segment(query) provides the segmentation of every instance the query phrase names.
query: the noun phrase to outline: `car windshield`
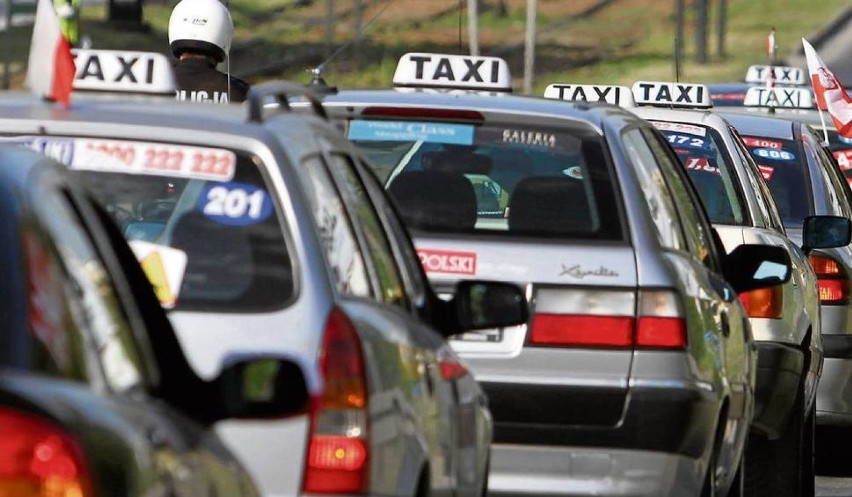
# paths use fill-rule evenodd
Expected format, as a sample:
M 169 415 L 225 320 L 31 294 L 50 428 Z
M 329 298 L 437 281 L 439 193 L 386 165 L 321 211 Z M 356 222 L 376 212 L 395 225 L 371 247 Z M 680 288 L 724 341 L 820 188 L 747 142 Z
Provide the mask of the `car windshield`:
M 732 163 L 722 151 L 724 146 L 720 135 L 713 129 L 705 126 L 682 123 L 675 123 L 659 121 L 651 121 L 654 125 L 666 138 L 680 159 L 699 195 L 711 221 L 718 224 L 742 225 L 745 220 L 742 198 Z
M 112 216 L 139 258 L 164 306 L 181 310 L 231 312 L 254 312 L 284 307 L 294 292 L 292 266 L 280 222 L 267 186 L 258 167 L 259 159 L 249 154 L 223 149 L 148 142 L 61 137 L 16 137 L 11 140 L 43 152 L 63 162 L 71 168 Z
M 349 123 L 348 136 L 369 158 L 372 166 L 399 209 L 408 227 L 416 231 L 432 233 L 456 233 L 572 239 L 625 240 L 619 205 L 616 199 L 611 165 L 602 137 L 591 130 L 585 132 L 510 125 L 480 125 L 403 121 L 354 120 Z
M 795 141 L 774 138 L 755 136 L 742 136 L 745 145 L 758 166 L 771 192 L 781 217 L 785 225 L 799 225 L 806 216 L 810 215 L 809 198 L 810 184 L 806 175 L 806 163 Z

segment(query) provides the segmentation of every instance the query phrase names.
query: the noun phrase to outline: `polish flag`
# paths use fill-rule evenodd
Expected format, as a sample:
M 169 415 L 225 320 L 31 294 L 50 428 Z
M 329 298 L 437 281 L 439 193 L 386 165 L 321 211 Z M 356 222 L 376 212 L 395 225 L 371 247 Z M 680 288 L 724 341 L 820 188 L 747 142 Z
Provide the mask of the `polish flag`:
M 29 56 L 29 62 L 26 83 L 33 93 L 64 104 L 69 105 L 73 82 L 76 73 L 76 69 L 69 42 L 61 32 L 59 21 L 51 0 L 38 0 Z
M 803 38 L 803 43 L 809 71 L 818 108 L 827 111 L 831 117 L 839 134 L 847 138 L 852 138 L 852 100 L 839 81 L 818 55 L 814 48 Z

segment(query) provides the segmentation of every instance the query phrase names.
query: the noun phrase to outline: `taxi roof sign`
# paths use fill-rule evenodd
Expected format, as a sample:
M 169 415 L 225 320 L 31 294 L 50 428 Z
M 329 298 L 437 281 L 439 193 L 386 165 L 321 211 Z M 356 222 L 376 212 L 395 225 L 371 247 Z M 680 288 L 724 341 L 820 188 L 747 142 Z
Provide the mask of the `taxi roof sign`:
M 632 92 L 630 88 L 625 86 L 609 85 L 593 85 L 565 84 L 558 83 L 549 85 L 545 90 L 543 98 L 570 101 L 604 102 L 625 107 L 634 107 L 635 105 Z
M 400 58 L 393 79 L 394 86 L 405 87 L 478 90 L 501 92 L 512 92 L 511 75 L 506 61 L 498 57 L 458 55 L 430 53 L 407 53 Z
M 801 85 L 805 84 L 805 75 L 803 70 L 797 67 L 783 66 L 773 66 L 774 80 L 776 84 L 789 85 Z M 758 84 L 765 84 L 769 75 L 770 66 L 766 65 L 753 65 L 748 68 L 745 79 L 745 83 Z
M 747 91 L 743 105 L 749 107 L 767 107 L 793 109 L 810 109 L 814 108 L 814 101 L 812 93 L 809 88 L 793 88 L 777 87 L 773 88 L 761 87 L 752 87 Z
M 176 87 L 171 61 L 164 54 L 152 52 L 80 49 L 72 49 L 77 70 L 73 84 L 74 91 L 90 91 L 144 94 L 174 94 Z
M 632 87 L 633 97 L 637 105 L 686 108 L 712 108 L 712 103 L 708 87 L 703 84 L 668 82 L 637 81 Z

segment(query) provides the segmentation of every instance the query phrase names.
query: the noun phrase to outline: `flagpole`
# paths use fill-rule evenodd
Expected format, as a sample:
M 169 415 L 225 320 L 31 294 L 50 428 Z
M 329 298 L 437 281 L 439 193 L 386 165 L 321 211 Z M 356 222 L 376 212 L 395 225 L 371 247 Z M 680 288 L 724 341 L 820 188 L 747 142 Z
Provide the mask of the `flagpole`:
M 827 145 L 829 144 L 829 140 L 827 132 L 827 129 L 822 109 L 819 108 L 819 105 L 817 105 L 818 112 L 820 117 L 822 127 L 824 136 L 824 141 L 823 145 Z

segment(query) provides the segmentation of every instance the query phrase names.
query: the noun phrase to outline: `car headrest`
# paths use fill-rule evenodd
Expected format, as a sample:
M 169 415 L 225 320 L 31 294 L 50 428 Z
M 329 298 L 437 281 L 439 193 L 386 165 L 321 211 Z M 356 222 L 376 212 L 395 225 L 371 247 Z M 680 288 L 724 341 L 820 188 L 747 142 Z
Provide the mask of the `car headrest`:
M 442 171 L 411 171 L 401 173 L 393 179 L 388 188 L 388 193 L 396 204 L 408 228 L 436 231 L 467 232 L 473 230 L 477 219 L 477 206 L 475 194 L 472 184 L 464 175 Z
M 566 177 L 544 176 L 527 177 L 519 182 L 514 191 L 509 202 L 508 225 L 510 231 L 528 234 L 566 234 L 574 232 L 588 232 L 593 229 L 590 209 L 582 181 Z

